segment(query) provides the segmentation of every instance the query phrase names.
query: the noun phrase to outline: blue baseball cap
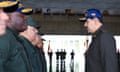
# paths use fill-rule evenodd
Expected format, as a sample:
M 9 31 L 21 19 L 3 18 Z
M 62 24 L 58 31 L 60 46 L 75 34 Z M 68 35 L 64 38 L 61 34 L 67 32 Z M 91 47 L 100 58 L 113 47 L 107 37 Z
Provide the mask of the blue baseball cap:
M 90 19 L 95 18 L 102 19 L 103 17 L 103 16 L 99 10 L 97 9 L 88 9 L 85 13 L 85 17 L 81 18 L 79 18 L 80 21 L 84 21 L 85 19 L 85 22 L 88 18 L 92 18 Z

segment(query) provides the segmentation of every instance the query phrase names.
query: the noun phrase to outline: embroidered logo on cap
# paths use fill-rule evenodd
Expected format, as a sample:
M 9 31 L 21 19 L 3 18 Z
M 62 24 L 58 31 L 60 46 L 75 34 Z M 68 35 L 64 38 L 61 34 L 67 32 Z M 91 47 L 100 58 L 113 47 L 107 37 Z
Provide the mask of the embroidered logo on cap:
M 96 16 L 96 13 L 91 13 L 91 16 Z

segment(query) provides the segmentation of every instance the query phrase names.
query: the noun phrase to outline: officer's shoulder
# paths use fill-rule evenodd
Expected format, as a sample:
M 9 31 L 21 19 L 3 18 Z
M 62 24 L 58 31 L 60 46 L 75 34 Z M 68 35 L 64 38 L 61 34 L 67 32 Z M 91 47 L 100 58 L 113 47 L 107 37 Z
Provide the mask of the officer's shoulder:
M 26 38 L 23 36 L 19 35 L 19 37 L 21 40 L 21 41 L 25 43 L 28 42 L 27 38 Z
M 102 31 L 101 36 L 101 38 L 112 38 L 113 36 L 114 35 L 110 32 L 106 31 Z
M 0 50 L 3 49 L 1 50 L 5 49 L 4 50 L 8 49 L 9 43 L 9 37 L 7 33 L 6 33 L 2 35 L 0 35 Z
M 9 34 L 7 33 L 0 35 L 0 40 L 3 39 L 7 39 L 9 36 Z
M 2 35 L 0 35 L 0 43 L 6 42 L 7 43 L 10 41 L 8 40 L 12 40 L 13 36 L 11 33 L 11 31 L 10 33 L 7 29 L 6 32 L 6 33 Z

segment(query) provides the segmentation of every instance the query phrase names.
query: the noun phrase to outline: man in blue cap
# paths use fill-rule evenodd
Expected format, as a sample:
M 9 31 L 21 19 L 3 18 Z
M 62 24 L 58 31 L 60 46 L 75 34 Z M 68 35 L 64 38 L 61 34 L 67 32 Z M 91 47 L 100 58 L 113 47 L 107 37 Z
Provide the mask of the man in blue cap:
M 91 33 L 92 35 L 92 41 L 85 53 L 85 72 L 118 72 L 118 62 L 116 52 L 116 47 L 115 40 L 112 34 L 105 29 L 103 22 L 103 17 L 100 11 L 96 9 L 88 9 L 86 13 L 84 18 L 80 18 L 81 21 L 85 21 L 84 25 L 87 29 L 88 33 Z
M 11 13 L 8 13 L 9 19 L 8 23 L 5 25 L 7 25 L 6 32 L 2 35 L 0 37 L 0 72 L 32 72 L 31 67 L 31 65 L 26 52 L 25 53 L 24 47 L 19 39 L 18 34 L 20 34 L 18 33 L 27 29 L 26 17 L 23 15 L 32 10 L 29 9 L 25 10 L 25 8 L 16 8 L 18 9 Z M 12 1 L 10 2 L 15 2 L 13 1 Z M 9 4 L 8 1 L 7 3 Z M 7 8 L 9 8 L 8 6 Z

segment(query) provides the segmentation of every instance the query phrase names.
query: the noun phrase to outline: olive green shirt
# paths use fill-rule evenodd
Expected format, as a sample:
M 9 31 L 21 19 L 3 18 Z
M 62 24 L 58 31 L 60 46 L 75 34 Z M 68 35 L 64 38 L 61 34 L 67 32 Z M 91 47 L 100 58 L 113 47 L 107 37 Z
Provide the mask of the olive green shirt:
M 41 59 L 39 56 L 39 52 L 37 51 L 36 47 L 33 46 L 32 43 L 22 36 L 20 36 L 20 38 L 23 44 L 24 44 L 25 50 L 28 55 L 30 62 L 32 66 L 32 71 L 35 72 L 43 72 L 42 69 L 43 71 L 42 67 L 43 68 L 42 64 Z
M 23 47 L 19 42 L 17 39 L 17 37 L 18 33 L 17 33 L 12 30 L 8 28 L 6 30 L 6 34 L 5 34 L 1 36 L 0 37 L 0 72 L 29 72 L 31 71 L 27 69 L 29 69 L 28 65 L 25 64 L 29 64 L 28 59 L 27 61 L 27 56 L 25 54 Z

